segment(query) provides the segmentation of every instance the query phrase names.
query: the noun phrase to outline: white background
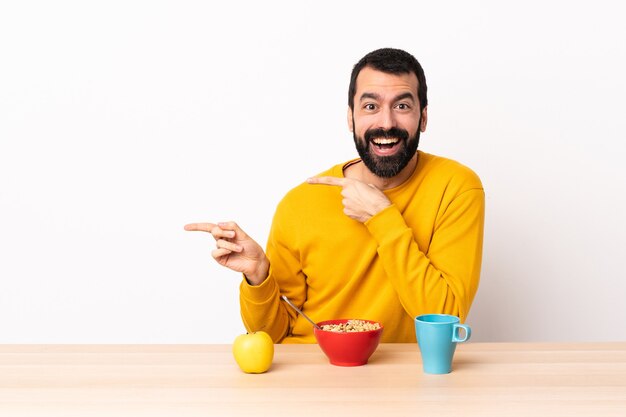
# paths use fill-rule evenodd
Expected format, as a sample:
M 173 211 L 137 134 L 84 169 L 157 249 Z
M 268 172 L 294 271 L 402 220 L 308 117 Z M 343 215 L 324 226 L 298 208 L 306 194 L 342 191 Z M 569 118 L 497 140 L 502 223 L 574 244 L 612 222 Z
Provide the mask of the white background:
M 229 343 L 243 331 L 237 298 L 240 275 L 220 267 L 209 257 L 214 241 L 207 235 L 182 231 L 187 222 L 235 220 L 264 246 L 275 206 L 288 189 L 330 166 L 357 156 L 346 124 L 347 90 L 351 68 L 365 53 L 380 47 L 399 47 L 413 53 L 425 68 L 429 90 L 429 124 L 420 144 L 422 150 L 455 159 L 473 168 L 483 180 L 487 201 L 483 271 L 479 291 L 468 320 L 475 341 L 575 341 L 626 340 L 625 210 L 626 34 L 620 2 L 357 1 L 237 2 L 173 1 L 1 2 L 0 12 L 0 343 Z

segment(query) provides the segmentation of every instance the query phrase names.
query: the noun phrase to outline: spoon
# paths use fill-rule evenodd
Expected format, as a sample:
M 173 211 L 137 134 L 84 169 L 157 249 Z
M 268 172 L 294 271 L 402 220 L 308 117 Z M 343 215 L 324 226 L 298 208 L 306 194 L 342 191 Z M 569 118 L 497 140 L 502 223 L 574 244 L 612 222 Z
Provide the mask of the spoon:
M 304 313 L 289 300 L 285 295 L 281 295 L 281 297 L 286 303 L 300 314 L 312 324 L 316 329 L 321 330 L 322 330 L 320 326 L 319 326 L 313 321 Z

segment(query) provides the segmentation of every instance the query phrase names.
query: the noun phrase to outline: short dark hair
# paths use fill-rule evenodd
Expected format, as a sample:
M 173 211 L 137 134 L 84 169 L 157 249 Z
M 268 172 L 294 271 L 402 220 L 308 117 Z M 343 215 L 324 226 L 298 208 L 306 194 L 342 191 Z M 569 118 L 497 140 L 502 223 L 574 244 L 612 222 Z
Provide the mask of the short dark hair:
M 367 66 L 379 71 L 391 74 L 415 73 L 418 83 L 418 97 L 421 109 L 424 109 L 427 105 L 427 87 L 424 72 L 420 64 L 414 56 L 404 50 L 389 48 L 382 48 L 369 53 L 359 60 L 352 70 L 349 88 L 349 93 L 348 102 L 350 109 L 354 110 L 354 99 L 356 92 L 356 80 L 361 70 Z

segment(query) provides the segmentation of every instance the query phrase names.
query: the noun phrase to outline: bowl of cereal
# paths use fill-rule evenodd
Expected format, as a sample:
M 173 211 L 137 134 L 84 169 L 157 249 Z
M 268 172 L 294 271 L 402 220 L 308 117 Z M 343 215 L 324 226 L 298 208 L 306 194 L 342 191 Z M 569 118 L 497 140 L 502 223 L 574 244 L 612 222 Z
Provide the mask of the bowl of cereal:
M 328 358 L 331 364 L 339 366 L 356 366 L 365 365 L 378 346 L 381 336 L 384 327 L 378 322 L 369 320 L 351 319 L 326 320 L 316 324 L 321 328 L 314 328 L 314 335 L 321 349 Z

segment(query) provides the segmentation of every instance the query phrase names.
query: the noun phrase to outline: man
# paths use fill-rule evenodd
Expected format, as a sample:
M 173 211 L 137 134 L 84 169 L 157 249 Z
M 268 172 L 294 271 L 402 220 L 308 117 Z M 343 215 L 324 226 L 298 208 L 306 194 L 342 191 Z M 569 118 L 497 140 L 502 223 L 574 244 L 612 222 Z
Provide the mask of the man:
M 417 151 L 420 133 L 425 131 L 427 122 L 427 88 L 423 70 L 417 60 L 405 51 L 386 48 L 367 53 L 353 68 L 349 90 L 348 126 L 352 132 L 360 158 L 337 165 L 289 191 L 278 205 L 267 242 L 267 253 L 234 222 L 189 224 L 184 229 L 209 232 L 216 240 L 216 249 L 211 253 L 218 263 L 244 275 L 240 288 L 241 315 L 248 331 L 265 331 L 278 343 L 315 343 L 311 324 L 296 313 L 279 298 L 283 293 L 316 322 L 329 319 L 350 318 L 376 320 L 384 325 L 381 342 L 416 342 L 413 317 L 426 313 L 445 313 L 459 316 L 463 322 L 468 313 L 478 286 L 482 253 L 484 214 L 484 192 L 479 178 L 469 169 L 454 161 Z

